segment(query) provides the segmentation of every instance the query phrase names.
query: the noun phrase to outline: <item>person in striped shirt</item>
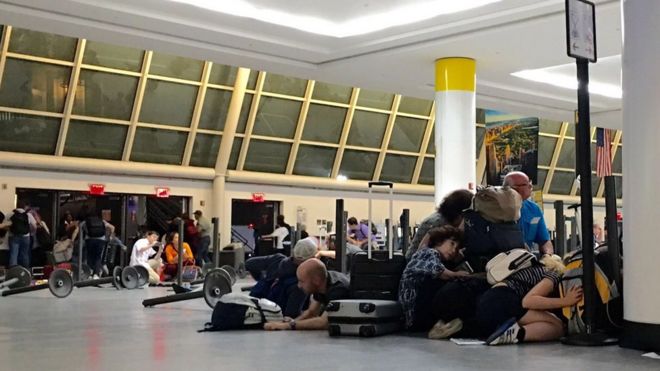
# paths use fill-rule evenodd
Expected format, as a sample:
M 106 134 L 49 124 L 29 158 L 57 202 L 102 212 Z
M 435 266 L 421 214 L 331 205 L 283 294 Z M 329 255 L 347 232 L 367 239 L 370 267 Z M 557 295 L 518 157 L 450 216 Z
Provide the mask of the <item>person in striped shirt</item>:
M 482 296 L 478 304 L 476 317 L 481 330 L 485 333 L 492 333 L 485 342 L 490 345 L 514 344 L 520 342 L 534 342 L 558 340 L 564 333 L 564 324 L 557 316 L 550 311 L 574 305 L 582 299 L 582 289 L 577 287 L 573 288 L 561 299 L 558 294 L 558 289 L 564 266 L 550 256 L 545 256 L 542 262 L 512 274 L 503 281 L 495 285 Z

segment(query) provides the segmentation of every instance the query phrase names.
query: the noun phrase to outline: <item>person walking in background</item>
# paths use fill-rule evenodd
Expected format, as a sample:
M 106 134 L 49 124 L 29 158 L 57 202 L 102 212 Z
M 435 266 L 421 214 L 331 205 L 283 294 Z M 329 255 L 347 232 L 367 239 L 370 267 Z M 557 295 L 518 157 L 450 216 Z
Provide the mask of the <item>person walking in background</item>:
M 211 241 L 211 235 L 212 227 L 210 222 L 203 214 L 201 210 L 196 210 L 194 213 L 194 217 L 197 222 L 197 230 L 199 234 L 199 248 L 196 257 L 196 264 L 201 267 L 207 262 L 210 262 L 210 259 L 208 255 L 208 252 Z

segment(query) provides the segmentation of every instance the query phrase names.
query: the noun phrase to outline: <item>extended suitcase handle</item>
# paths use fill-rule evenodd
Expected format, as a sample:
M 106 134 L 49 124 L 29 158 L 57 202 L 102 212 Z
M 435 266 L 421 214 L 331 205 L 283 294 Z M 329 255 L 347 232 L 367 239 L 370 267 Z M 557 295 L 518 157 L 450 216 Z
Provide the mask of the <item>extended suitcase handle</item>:
M 393 188 L 393 182 L 381 181 L 369 181 L 368 184 L 369 188 L 371 188 L 374 186 L 386 186 L 390 188 Z

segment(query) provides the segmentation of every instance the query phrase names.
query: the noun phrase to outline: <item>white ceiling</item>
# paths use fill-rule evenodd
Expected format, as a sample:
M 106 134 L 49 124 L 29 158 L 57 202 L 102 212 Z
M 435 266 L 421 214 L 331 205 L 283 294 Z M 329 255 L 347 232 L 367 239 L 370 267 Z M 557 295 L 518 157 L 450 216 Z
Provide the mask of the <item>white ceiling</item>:
M 510 76 L 513 72 L 575 63 L 566 54 L 565 39 L 564 0 L 505 0 L 475 9 L 436 17 L 416 23 L 393 27 L 365 35 L 340 38 L 313 34 L 248 18 L 232 16 L 166 0 L 0 0 L 0 23 L 112 43 L 154 50 L 309 79 L 391 92 L 428 99 L 434 98 L 434 59 L 452 56 L 473 57 L 477 62 L 477 105 L 484 108 L 560 120 L 572 120 L 577 105 L 575 91 Z M 323 17 L 333 22 L 341 22 L 361 11 L 363 15 L 382 13 L 400 5 L 429 2 L 420 0 L 336 0 L 332 1 L 312 0 L 249 0 L 252 4 L 300 15 Z M 621 21 L 619 0 L 596 0 L 597 44 L 599 58 L 621 54 Z M 621 129 L 621 99 L 591 95 L 592 123 Z M 620 59 L 610 58 L 606 64 L 591 66 L 591 82 L 619 83 L 620 78 Z M 553 69 L 568 74 L 575 74 L 571 65 Z

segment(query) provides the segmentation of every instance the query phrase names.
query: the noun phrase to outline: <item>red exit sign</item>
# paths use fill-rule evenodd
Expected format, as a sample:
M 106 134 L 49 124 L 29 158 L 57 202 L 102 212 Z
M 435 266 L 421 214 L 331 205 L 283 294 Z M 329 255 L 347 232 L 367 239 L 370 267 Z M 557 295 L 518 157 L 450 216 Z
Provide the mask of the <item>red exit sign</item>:
M 156 197 L 161 198 L 169 198 L 170 194 L 170 189 L 167 187 L 156 187 Z
M 89 184 L 89 191 L 90 195 L 104 195 L 105 191 L 105 185 L 103 184 Z
M 265 198 L 265 197 L 264 193 L 252 193 L 252 201 L 255 202 L 264 202 Z

